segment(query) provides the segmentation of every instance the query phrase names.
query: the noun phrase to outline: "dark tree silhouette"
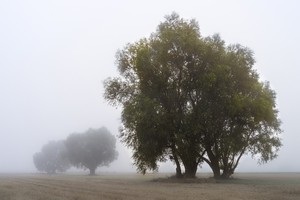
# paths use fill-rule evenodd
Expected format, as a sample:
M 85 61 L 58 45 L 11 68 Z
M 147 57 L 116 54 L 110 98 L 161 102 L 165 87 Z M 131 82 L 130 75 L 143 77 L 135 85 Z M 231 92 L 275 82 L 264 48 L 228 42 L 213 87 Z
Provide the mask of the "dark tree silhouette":
M 128 45 L 117 53 L 117 63 L 121 77 L 106 79 L 104 97 L 113 105 L 123 105 L 121 138 L 124 143 L 133 149 L 133 157 L 139 171 L 145 173 L 147 169 L 154 170 L 158 169 L 157 162 L 169 159 L 175 163 L 177 176 L 181 176 L 181 165 L 185 167 L 185 177 L 195 177 L 198 165 L 205 161 L 212 169 L 216 178 L 222 177 L 227 178 L 234 172 L 242 155 L 247 153 L 260 156 L 262 162 L 266 162 L 275 158 L 281 144 L 278 134 L 280 134 L 280 122 L 278 118 L 275 99 L 275 92 L 269 88 L 269 84 L 260 82 L 258 74 L 252 69 L 254 62 L 252 51 L 240 45 L 232 45 L 226 46 L 218 34 L 211 37 L 201 37 L 196 20 L 184 20 L 174 13 L 158 26 L 157 31 L 149 37 Z

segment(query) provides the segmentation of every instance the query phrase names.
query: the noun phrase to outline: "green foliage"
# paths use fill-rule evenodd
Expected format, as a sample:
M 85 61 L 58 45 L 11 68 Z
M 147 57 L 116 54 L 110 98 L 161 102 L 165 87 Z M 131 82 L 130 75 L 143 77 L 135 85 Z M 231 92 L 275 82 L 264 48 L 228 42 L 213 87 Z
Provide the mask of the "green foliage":
M 176 163 L 177 167 L 183 165 L 188 176 L 194 176 L 198 165 L 205 160 L 212 168 L 216 177 L 223 171 L 224 176 L 232 175 L 242 155 L 248 153 L 261 155 L 261 161 L 266 162 L 275 158 L 281 143 L 278 135 L 281 131 L 275 104 L 275 93 L 270 88 L 268 83 L 260 83 L 258 74 L 252 68 L 254 60 L 252 51 L 240 45 L 234 45 L 226 46 L 224 41 L 217 35 L 205 38 L 200 35 L 198 23 L 194 20 L 184 20 L 174 13 L 158 26 L 158 30 L 149 37 L 128 45 L 117 53 L 117 64 L 121 77 L 109 79 L 105 82 L 105 98 L 113 105 L 123 105 L 121 138 L 124 143 L 133 149 L 133 157 L 139 170 L 145 173 L 147 169 L 156 170 L 158 161 L 164 161 L 169 158 Z

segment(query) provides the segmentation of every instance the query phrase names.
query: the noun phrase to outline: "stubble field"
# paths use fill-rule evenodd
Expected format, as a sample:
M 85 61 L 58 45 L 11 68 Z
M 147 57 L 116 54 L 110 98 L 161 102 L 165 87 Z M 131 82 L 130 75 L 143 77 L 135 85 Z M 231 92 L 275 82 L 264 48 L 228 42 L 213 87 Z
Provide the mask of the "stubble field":
M 34 174 L 12 175 L 0 174 L 0 200 L 99 200 L 104 199 L 113 200 L 146 199 L 160 200 L 169 199 L 186 199 L 209 200 L 223 200 L 227 199 L 234 200 L 248 199 L 267 200 L 282 200 L 286 199 L 293 200 L 300 200 L 300 173 L 268 173 L 248 174 L 244 173 L 235 175 L 233 180 L 227 181 L 215 182 L 211 179 L 206 179 L 211 175 L 205 174 L 201 174 L 199 180 L 188 180 L 179 182 L 173 179 L 166 178 L 167 174 L 151 174 L 147 175 L 127 174 L 103 174 L 93 177 L 85 175 L 59 175 L 51 176 Z

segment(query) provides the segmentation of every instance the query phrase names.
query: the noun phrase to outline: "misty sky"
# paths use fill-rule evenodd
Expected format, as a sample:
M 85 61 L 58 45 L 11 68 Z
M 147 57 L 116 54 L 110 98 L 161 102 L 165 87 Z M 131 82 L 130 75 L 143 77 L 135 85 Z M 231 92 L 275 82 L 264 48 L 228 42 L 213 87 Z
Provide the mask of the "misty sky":
M 236 171 L 300 171 L 300 161 L 298 153 L 300 152 L 299 118 L 300 108 L 300 92 L 299 88 L 300 62 L 299 50 L 300 42 L 300 1 L 282 0 L 221 1 L 209 0 L 205 1 L 177 0 L 152 1 L 124 0 L 101 1 L 97 0 L 0 0 L 0 172 L 36 172 L 32 160 L 32 155 L 40 150 L 42 146 L 50 140 L 63 140 L 72 132 L 83 132 L 90 128 L 105 126 L 117 137 L 121 110 L 110 106 L 103 98 L 103 80 L 118 75 L 115 63 L 115 54 L 118 49 L 122 49 L 127 43 L 136 41 L 143 37 L 147 37 L 156 30 L 157 25 L 164 20 L 164 16 L 174 11 L 186 19 L 195 18 L 199 23 L 202 36 L 207 36 L 218 32 L 227 44 L 238 43 L 253 49 L 256 60 L 255 68 L 259 73 L 262 81 L 268 80 L 277 94 L 277 103 L 284 133 L 282 134 L 283 144 L 278 159 L 259 167 L 256 161 L 248 157 L 242 159 Z M 104 168 L 99 170 L 124 171 L 134 171 L 130 157 L 130 150 L 126 149 L 123 144 L 118 143 L 119 159 L 112 164 L 110 169 Z M 165 163 L 160 170 L 165 171 L 175 171 L 175 167 Z M 200 171 L 210 171 L 205 165 Z

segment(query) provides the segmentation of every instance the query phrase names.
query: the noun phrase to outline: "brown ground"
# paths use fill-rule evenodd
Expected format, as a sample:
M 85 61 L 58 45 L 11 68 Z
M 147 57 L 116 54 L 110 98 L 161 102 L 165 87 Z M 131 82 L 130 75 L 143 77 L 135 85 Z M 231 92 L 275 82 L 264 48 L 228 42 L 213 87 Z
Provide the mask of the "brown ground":
M 203 179 L 204 174 L 199 181 L 175 181 L 172 179 L 162 179 L 158 176 L 166 176 L 166 174 L 152 174 L 144 176 L 133 174 L 118 174 L 100 175 L 93 177 L 82 175 L 57 175 L 53 176 L 41 175 L 0 175 L 0 200 L 80 200 L 125 199 L 151 199 L 155 200 L 174 199 L 223 200 L 227 199 L 234 200 L 246 199 L 267 200 L 282 200 L 286 199 L 295 200 L 300 200 L 300 173 L 272 173 L 268 174 L 241 174 L 235 175 L 234 179 L 229 181 L 224 181 L 216 183 L 210 179 Z

